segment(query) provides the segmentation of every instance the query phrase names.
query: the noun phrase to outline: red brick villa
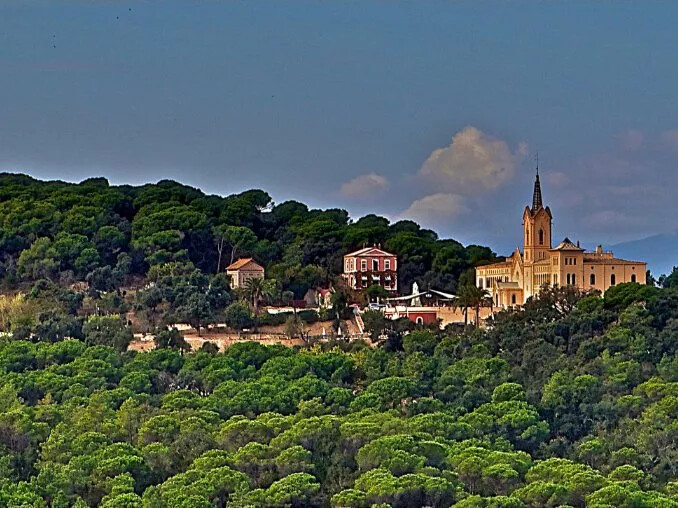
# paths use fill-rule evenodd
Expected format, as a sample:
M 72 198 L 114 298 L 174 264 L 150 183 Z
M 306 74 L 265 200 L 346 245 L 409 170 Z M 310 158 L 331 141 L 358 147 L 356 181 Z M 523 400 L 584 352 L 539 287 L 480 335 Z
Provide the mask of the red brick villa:
M 343 277 L 351 289 L 358 290 L 364 289 L 372 285 L 380 285 L 389 291 L 396 292 L 398 288 L 397 283 L 397 256 L 381 249 L 377 247 L 367 247 L 348 254 L 344 255 L 344 270 Z

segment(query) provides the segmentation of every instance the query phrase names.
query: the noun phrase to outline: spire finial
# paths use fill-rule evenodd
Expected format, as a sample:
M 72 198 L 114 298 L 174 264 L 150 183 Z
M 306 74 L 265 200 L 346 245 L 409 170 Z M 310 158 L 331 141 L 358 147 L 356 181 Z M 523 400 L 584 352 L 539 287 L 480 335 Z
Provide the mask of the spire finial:
M 540 208 L 543 207 L 542 195 L 539 176 L 538 155 L 538 151 L 535 155 L 536 165 L 536 177 L 534 186 L 533 195 L 532 211 L 535 212 Z

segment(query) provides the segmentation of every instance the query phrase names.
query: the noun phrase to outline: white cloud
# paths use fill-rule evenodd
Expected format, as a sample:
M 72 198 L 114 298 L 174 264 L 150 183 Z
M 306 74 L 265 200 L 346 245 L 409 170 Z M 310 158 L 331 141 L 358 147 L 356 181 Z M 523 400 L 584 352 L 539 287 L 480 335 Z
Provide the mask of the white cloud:
M 514 176 L 516 163 L 527 154 L 527 147 L 526 143 L 520 143 L 514 153 L 505 141 L 488 136 L 475 127 L 469 126 L 454 135 L 449 146 L 434 150 L 424 163 L 420 171 L 421 175 L 434 179 L 437 184 L 458 193 L 467 194 L 476 194 L 502 186 Z
M 340 191 L 344 196 L 352 198 L 362 198 L 370 196 L 376 191 L 384 190 L 389 187 L 389 182 L 385 177 L 374 173 L 361 175 L 343 184 Z
M 444 193 L 436 193 L 416 200 L 404 211 L 401 213 L 401 217 L 413 220 L 427 226 L 434 226 L 441 223 L 441 221 L 451 219 L 469 211 L 465 204 L 462 196 L 456 194 Z

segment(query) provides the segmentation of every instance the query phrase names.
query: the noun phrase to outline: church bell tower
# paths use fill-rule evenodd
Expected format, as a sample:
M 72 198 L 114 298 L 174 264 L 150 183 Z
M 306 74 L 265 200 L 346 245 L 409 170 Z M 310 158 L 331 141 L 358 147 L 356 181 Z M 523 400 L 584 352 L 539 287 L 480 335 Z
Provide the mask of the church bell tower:
M 538 166 L 533 192 L 532 207 L 526 206 L 523 215 L 524 247 L 525 284 L 524 290 L 527 296 L 535 293 L 539 289 L 533 287 L 533 263 L 548 262 L 549 258 L 548 252 L 552 247 L 552 215 L 548 206 L 544 208 Z

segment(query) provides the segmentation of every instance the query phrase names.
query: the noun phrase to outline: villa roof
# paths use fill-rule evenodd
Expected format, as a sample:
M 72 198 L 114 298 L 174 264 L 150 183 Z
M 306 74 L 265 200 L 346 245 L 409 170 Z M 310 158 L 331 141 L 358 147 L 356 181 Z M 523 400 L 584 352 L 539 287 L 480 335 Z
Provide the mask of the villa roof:
M 239 259 L 230 265 L 226 269 L 227 271 L 238 270 L 251 263 L 262 270 L 264 270 L 264 268 L 253 260 L 253 258 L 243 258 Z
M 618 264 L 637 265 L 639 264 L 646 265 L 647 263 L 643 261 L 634 261 L 611 257 L 589 257 L 584 254 L 584 263 L 587 264 L 607 264 L 605 265 Z
M 550 250 L 573 251 L 584 251 L 584 249 L 579 247 L 572 242 L 569 238 L 565 237 L 556 247 Z
M 373 256 L 395 256 L 395 255 L 374 246 L 370 247 L 366 247 L 347 254 L 343 257 L 352 257 L 356 256 L 365 255 L 369 253 Z

